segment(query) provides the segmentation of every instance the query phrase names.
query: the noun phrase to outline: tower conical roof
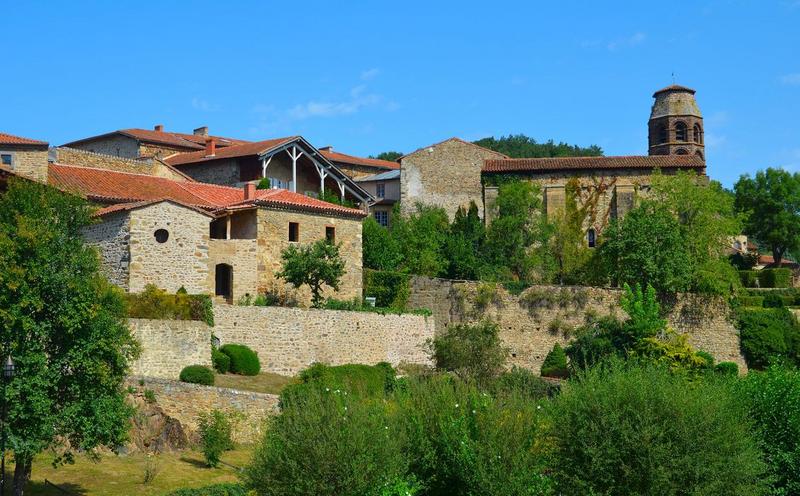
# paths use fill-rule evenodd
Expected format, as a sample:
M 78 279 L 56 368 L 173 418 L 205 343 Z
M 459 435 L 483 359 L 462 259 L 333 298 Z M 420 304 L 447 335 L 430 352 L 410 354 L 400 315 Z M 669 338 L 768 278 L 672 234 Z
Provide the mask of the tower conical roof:
M 653 96 L 655 99 L 651 112 L 650 118 L 653 119 L 668 116 L 693 116 L 702 118 L 702 115 L 695 99 L 695 90 L 681 85 L 670 85 L 655 92 Z

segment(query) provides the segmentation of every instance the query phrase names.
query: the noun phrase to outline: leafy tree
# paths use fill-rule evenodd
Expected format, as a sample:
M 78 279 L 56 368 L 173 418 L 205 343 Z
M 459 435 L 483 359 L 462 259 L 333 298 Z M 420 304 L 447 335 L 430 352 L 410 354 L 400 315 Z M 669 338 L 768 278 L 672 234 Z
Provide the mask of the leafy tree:
M 417 203 L 415 207 L 415 211 L 408 215 L 393 215 L 393 222 L 392 233 L 400 248 L 403 260 L 402 265 L 404 269 L 413 274 L 435 277 L 446 274 L 448 262 L 445 250 L 449 229 L 449 222 L 446 212 L 440 207 L 429 206 Z
M 495 378 L 503 371 L 508 355 L 508 349 L 504 347 L 499 334 L 499 328 L 497 324 L 489 321 L 485 321 L 475 324 L 461 324 L 448 326 L 443 333 L 427 342 L 431 356 L 438 369 L 453 372 L 461 378 L 472 380 L 485 384 L 490 380 Z
M 340 258 L 339 246 L 324 239 L 321 239 L 312 244 L 299 247 L 295 245 L 291 245 L 282 252 L 283 268 L 275 276 L 283 279 L 297 288 L 305 284 L 309 286 L 312 294 L 312 307 L 317 308 L 321 307 L 323 300 L 322 294 L 323 285 L 327 285 L 338 292 L 341 277 L 345 274 L 345 262 Z
M 138 354 L 138 345 L 127 328 L 123 294 L 99 275 L 99 261 L 95 251 L 83 243 L 81 232 L 90 222 L 90 212 L 84 200 L 62 194 L 45 186 L 21 180 L 11 180 L 7 194 L 0 199 L 0 330 L 3 359 L 10 353 L 16 363 L 16 374 L 6 386 L 7 419 L 3 427 L 16 462 L 14 481 L 15 494 L 21 495 L 30 477 L 33 457 L 49 447 L 67 450 L 56 463 L 72 462 L 74 449 L 89 452 L 100 446 L 115 446 L 124 442 L 132 409 L 124 401 L 123 381 L 130 362 Z
M 692 275 L 691 257 L 679 223 L 667 206 L 653 201 L 644 201 L 641 205 L 633 209 L 621 220 L 612 221 L 604 233 L 605 240 L 599 248 L 605 269 L 609 270 L 612 282 L 618 285 L 625 284 L 635 284 L 650 285 L 662 292 L 677 292 L 689 290 L 692 285 Z
M 374 156 L 370 154 L 369 158 L 381 160 L 392 161 L 392 162 L 396 161 L 403 156 L 403 152 L 391 151 L 387 151 L 378 154 Z
M 734 186 L 736 210 L 745 214 L 745 232 L 767 245 L 772 252 L 776 264 L 780 264 L 785 254 L 800 249 L 800 173 L 793 174 L 781 169 L 769 168 L 764 171 L 757 171 L 755 178 L 743 174 Z
M 555 212 L 549 226 L 550 235 L 546 237 L 547 242 L 542 246 L 547 250 L 545 256 L 552 257 L 556 281 L 560 284 L 574 284 L 582 282 L 582 272 L 592 254 L 585 242 L 585 233 L 583 226 L 588 214 L 588 203 L 581 203 L 579 196 L 581 187 L 577 180 L 572 179 L 565 186 L 565 205 L 562 210 Z
M 552 139 L 544 143 L 539 143 L 534 139 L 522 134 L 503 136 L 497 139 L 492 136 L 473 142 L 478 145 L 504 154 L 513 158 L 561 157 L 578 156 L 603 156 L 603 151 L 599 146 L 593 145 L 586 147 L 575 146 L 560 142 L 556 144 Z
M 479 216 L 477 205 L 472 201 L 466 211 L 461 206 L 455 213 L 453 222 L 450 227 L 450 234 L 446 243 L 446 249 L 449 266 L 447 276 L 453 279 L 461 279 L 474 280 L 478 278 L 481 264 L 480 256 L 485 239 L 485 231 L 483 223 Z
M 374 218 L 370 216 L 364 219 L 362 227 L 362 241 L 363 263 L 364 267 L 377 270 L 386 270 L 390 271 L 397 270 L 402 260 L 402 256 L 397 241 L 390 230 L 380 225 Z

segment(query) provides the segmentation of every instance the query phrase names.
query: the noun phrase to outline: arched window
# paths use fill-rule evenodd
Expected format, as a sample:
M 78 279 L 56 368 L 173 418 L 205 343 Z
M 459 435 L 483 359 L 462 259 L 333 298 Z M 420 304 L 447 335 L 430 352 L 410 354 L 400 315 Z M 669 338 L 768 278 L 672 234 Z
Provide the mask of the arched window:
M 687 132 L 687 126 L 684 122 L 680 121 L 675 124 L 675 137 L 676 141 L 684 142 L 688 141 Z
M 694 142 L 698 144 L 702 144 L 702 130 L 699 124 L 695 124 L 693 130 L 693 138 Z
M 667 127 L 663 125 L 660 125 L 657 130 L 657 135 L 658 143 L 660 144 L 667 143 L 668 141 L 668 136 Z
M 700 159 L 704 159 L 703 153 L 699 150 L 695 152 L 695 155 L 699 157 Z
M 159 243 L 164 243 L 168 240 L 169 236 L 169 232 L 167 230 L 163 229 L 157 229 L 154 233 L 155 240 Z
M 596 245 L 596 232 L 594 228 L 590 228 L 587 232 L 587 239 L 588 247 L 593 249 Z
M 677 149 L 675 153 L 678 155 L 688 155 L 688 151 L 686 149 L 680 148 L 681 149 Z

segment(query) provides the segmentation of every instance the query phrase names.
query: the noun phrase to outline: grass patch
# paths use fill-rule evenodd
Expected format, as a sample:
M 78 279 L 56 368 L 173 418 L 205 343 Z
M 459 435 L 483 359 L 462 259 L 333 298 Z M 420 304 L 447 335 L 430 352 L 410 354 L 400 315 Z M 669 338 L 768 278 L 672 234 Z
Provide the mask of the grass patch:
M 261 393 L 276 394 L 280 394 L 285 386 L 298 382 L 295 378 L 272 373 L 267 373 L 263 372 L 253 376 L 247 376 L 232 374 L 216 374 L 215 386 L 220 387 Z
M 26 496 L 65 496 L 63 492 L 45 483 L 45 479 L 74 494 L 117 496 L 160 496 L 180 488 L 199 487 L 212 484 L 238 482 L 237 470 L 222 464 L 217 468 L 206 468 L 202 452 L 186 451 L 157 455 L 158 473 L 148 485 L 143 483 L 148 455 L 140 453 L 122 456 L 110 454 L 103 455 L 97 464 L 81 454 L 75 457 L 75 463 L 54 469 L 51 464 L 52 456 L 40 455 L 34 461 L 31 480 L 25 492 Z M 252 451 L 249 446 L 224 453 L 221 458 L 224 462 L 240 468 L 249 463 Z M 10 487 L 13 475 L 14 464 L 7 461 L 6 465 L 7 481 L 7 494 L 11 494 Z

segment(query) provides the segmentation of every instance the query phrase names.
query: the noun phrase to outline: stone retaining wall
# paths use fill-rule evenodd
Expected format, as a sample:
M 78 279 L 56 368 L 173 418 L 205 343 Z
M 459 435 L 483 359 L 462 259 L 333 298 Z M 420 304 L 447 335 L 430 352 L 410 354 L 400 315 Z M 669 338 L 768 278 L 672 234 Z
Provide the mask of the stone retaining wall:
M 214 333 L 222 343 L 235 343 L 244 344 L 255 350 L 260 357 L 262 371 L 293 375 L 315 362 L 322 362 L 333 365 L 352 363 L 374 364 L 384 360 L 395 365 L 401 362 L 428 364 L 429 360 L 423 348 L 426 339 L 433 337 L 435 327 L 433 318 L 414 315 L 383 315 L 374 313 L 275 307 L 261 307 L 214 304 L 215 322 Z
M 205 322 L 193 321 L 159 320 L 141 319 L 129 319 L 129 325 L 133 334 L 141 345 L 141 355 L 133 364 L 131 370 L 132 375 L 153 377 L 177 380 L 182 369 L 188 365 L 197 364 L 211 366 L 211 336 L 212 330 Z
M 511 363 L 538 372 L 545 357 L 555 344 L 565 345 L 570 341 L 572 330 L 586 322 L 587 317 L 610 315 L 625 316 L 619 305 L 620 289 L 581 287 L 538 286 L 529 288 L 518 296 L 512 295 L 501 286 L 471 281 L 455 281 L 422 277 L 412 277 L 409 308 L 427 308 L 431 310 L 439 333 L 450 323 L 474 322 L 487 318 L 499 323 L 502 339 L 511 351 Z M 688 334 L 690 342 L 699 349 L 709 352 L 719 361 L 732 361 L 737 363 L 741 371 L 746 371 L 747 367 L 740 351 L 738 331 L 733 326 L 728 305 L 722 299 L 693 295 L 679 295 L 672 301 L 666 301 L 663 307 L 668 309 L 667 318 L 671 327 L 679 332 Z
M 169 416 L 178 420 L 189 434 L 196 432 L 198 415 L 217 409 L 231 413 L 230 418 L 235 419 L 234 441 L 249 444 L 259 440 L 263 432 L 264 420 L 270 415 L 277 414 L 279 397 L 275 395 L 184 383 L 176 381 L 147 377 L 131 377 L 128 382 L 132 386 L 152 390 L 155 396 L 157 405 Z

